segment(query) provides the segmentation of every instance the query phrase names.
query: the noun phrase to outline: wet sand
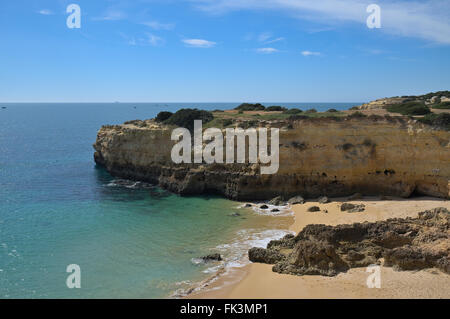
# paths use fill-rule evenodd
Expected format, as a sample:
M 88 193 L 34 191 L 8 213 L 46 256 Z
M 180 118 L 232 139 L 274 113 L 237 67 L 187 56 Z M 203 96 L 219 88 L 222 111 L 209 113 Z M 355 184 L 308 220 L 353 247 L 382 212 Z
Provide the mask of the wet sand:
M 435 269 L 430 269 L 418 271 L 396 271 L 388 267 L 381 267 L 381 288 L 368 288 L 366 283 L 367 277 L 371 274 L 366 272 L 366 268 L 354 268 L 335 277 L 313 276 L 295 276 L 275 273 L 271 271 L 272 265 L 252 263 L 244 267 L 232 269 L 202 290 L 189 296 L 189 298 L 235 298 L 239 299 L 256 298 L 287 298 L 291 299 L 302 298 L 450 298 L 450 276 Z M 393 218 L 416 217 L 419 212 L 437 207 L 445 207 L 450 209 L 450 201 L 426 197 L 406 199 L 379 200 L 367 197 L 361 200 L 347 201 L 343 198 L 333 199 L 331 203 L 322 204 L 312 201 L 292 207 L 295 215 L 295 222 L 289 227 L 293 231 L 298 232 L 308 224 L 324 224 L 329 225 L 348 224 L 367 221 L 371 222 Z M 366 211 L 358 213 L 346 213 L 340 211 L 340 205 L 344 202 L 366 205 Z M 317 206 L 321 207 L 321 212 L 310 213 L 306 210 L 312 206 Z

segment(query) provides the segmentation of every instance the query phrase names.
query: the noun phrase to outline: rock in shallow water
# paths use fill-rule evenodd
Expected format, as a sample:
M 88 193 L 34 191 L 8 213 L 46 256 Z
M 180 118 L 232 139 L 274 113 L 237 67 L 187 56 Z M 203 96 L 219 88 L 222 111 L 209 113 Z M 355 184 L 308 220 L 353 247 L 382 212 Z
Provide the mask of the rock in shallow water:
M 222 261 L 222 258 L 220 254 L 218 253 L 214 253 L 216 254 L 211 254 L 201 257 L 202 260 L 206 263 L 206 262 L 215 261 Z

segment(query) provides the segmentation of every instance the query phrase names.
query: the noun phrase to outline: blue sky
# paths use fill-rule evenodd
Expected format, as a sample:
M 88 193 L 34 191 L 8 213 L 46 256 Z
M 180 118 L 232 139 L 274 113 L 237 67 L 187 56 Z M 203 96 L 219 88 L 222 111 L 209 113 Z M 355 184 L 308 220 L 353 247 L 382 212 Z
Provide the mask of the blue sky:
M 388 96 L 418 94 L 433 91 L 450 89 L 450 0 L 419 1 L 331 0 L 120 0 L 1 0 L 0 8 L 0 102 L 240 102 L 338 102 L 365 101 Z M 381 9 L 381 29 L 369 29 L 366 24 L 367 4 L 377 3 Z M 68 29 L 66 7 L 73 2 L 81 7 L 81 29 Z

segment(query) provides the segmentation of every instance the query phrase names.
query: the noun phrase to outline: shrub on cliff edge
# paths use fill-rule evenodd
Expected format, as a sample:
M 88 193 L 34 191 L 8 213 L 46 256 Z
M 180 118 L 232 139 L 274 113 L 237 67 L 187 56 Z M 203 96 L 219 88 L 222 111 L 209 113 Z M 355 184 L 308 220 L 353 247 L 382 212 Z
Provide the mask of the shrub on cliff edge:
M 235 108 L 235 110 L 242 111 L 260 111 L 265 110 L 265 106 L 259 103 L 254 104 L 248 103 L 242 103 L 242 104 Z
M 195 109 L 181 109 L 164 121 L 164 123 L 172 125 L 177 125 L 177 126 L 186 128 L 192 131 L 194 127 L 194 120 L 202 120 L 202 123 L 205 124 L 213 120 L 213 114 L 207 111 Z
M 284 107 L 280 106 L 270 106 L 265 109 L 266 112 L 282 111 L 284 111 L 288 110 Z
M 158 114 L 155 119 L 156 122 L 162 122 L 166 120 L 172 116 L 174 114 L 171 112 L 163 111 L 159 113 Z

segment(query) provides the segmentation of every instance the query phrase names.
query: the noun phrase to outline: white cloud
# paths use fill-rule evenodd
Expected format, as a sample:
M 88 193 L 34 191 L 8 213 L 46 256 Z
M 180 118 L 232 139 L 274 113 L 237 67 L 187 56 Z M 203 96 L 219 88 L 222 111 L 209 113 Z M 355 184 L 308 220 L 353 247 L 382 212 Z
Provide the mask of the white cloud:
M 156 46 L 164 45 L 165 41 L 163 38 L 157 36 L 150 33 L 147 33 L 138 37 L 133 36 L 129 36 L 123 32 L 119 32 L 119 34 L 125 41 L 128 45 L 135 46 L 149 46 L 147 45 Z
M 264 32 L 259 35 L 257 39 L 260 42 L 262 42 L 266 44 L 274 43 L 276 42 L 283 41 L 286 39 L 282 37 L 276 37 L 278 38 L 273 37 L 272 33 L 268 32 Z
M 157 21 L 150 21 L 146 22 L 141 23 L 155 30 L 171 30 L 175 28 L 175 25 L 173 24 L 169 24 L 161 23 Z
M 268 47 L 264 48 L 259 48 L 255 50 L 259 53 L 269 54 L 278 52 L 280 51 L 274 48 Z
M 263 33 L 261 33 L 258 37 L 258 41 L 263 42 L 264 42 L 271 38 L 272 36 L 272 34 L 267 32 Z
M 304 51 L 303 51 L 300 53 L 304 56 L 319 56 L 322 54 L 319 52 L 314 52 L 306 50 Z
M 162 38 L 149 33 L 147 33 L 147 40 L 150 45 L 154 46 L 158 46 L 163 44 L 164 43 L 164 39 L 162 39 Z
M 216 45 L 216 42 L 214 42 L 202 39 L 183 39 L 182 42 L 186 44 L 186 45 L 190 47 L 205 48 L 210 48 Z
M 283 41 L 286 39 L 283 37 L 279 37 L 277 38 L 271 39 L 265 42 L 267 44 L 273 43 Z
M 53 13 L 51 10 L 47 9 L 43 9 L 37 12 L 40 14 L 43 15 L 52 15 Z
M 360 24 L 361 28 L 366 28 L 366 20 L 369 15 L 366 11 L 367 7 L 374 0 L 322 0 L 318 1 L 304 0 L 191 0 L 201 9 L 208 12 L 218 14 L 233 10 L 281 10 L 297 18 L 317 21 L 325 25 L 331 25 L 344 22 L 351 22 Z M 377 4 L 381 7 L 381 29 L 374 30 L 396 35 L 419 38 L 438 43 L 450 44 L 450 1 L 438 0 L 421 1 L 417 0 L 378 0 Z
M 108 10 L 105 14 L 99 17 L 94 17 L 93 20 L 98 21 L 114 21 L 121 20 L 126 18 L 126 14 L 124 12 L 115 10 Z

